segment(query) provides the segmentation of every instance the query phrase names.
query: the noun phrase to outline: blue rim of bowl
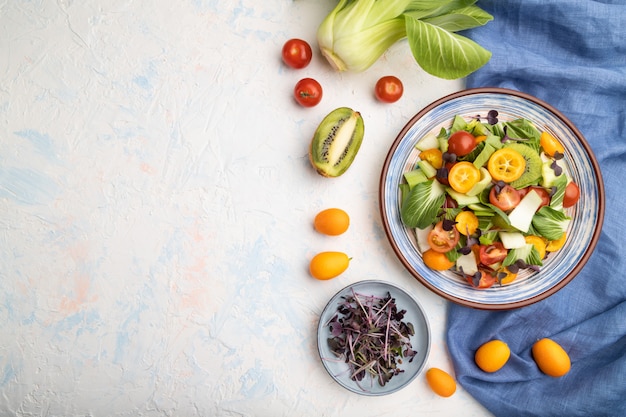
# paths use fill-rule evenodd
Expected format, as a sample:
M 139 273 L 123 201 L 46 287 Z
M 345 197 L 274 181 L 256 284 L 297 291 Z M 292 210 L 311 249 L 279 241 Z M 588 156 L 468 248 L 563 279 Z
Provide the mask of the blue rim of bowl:
M 394 252 L 406 269 L 423 285 L 433 292 L 446 299 L 461 305 L 473 308 L 487 310 L 508 310 L 523 307 L 545 299 L 566 286 L 582 269 L 594 250 L 600 235 L 604 217 L 605 198 L 602 177 L 599 165 L 587 141 L 575 125 L 561 112 L 549 104 L 529 94 L 505 88 L 495 87 L 491 88 L 475 88 L 462 90 L 437 99 L 414 115 L 400 132 L 391 147 L 383 165 L 379 187 L 379 206 L 385 232 Z M 418 122 L 438 107 L 470 96 L 497 97 L 505 96 L 535 106 L 559 121 L 566 130 L 577 139 L 577 146 L 581 147 L 586 157 L 586 161 L 591 169 L 594 181 L 594 194 L 596 206 L 587 209 L 585 213 L 594 223 L 591 234 L 585 237 L 586 245 L 577 263 L 565 266 L 570 270 L 557 281 L 542 289 L 539 293 L 511 301 L 489 301 L 465 298 L 448 292 L 418 271 L 424 265 L 419 254 L 419 265 L 415 263 L 414 254 L 407 254 L 407 242 L 397 242 L 398 234 L 391 222 L 398 222 L 397 218 L 392 218 L 399 210 L 399 206 L 390 204 L 397 197 L 390 197 L 392 190 L 396 190 L 400 181 L 394 177 L 395 184 L 390 183 L 388 178 L 390 167 L 397 156 L 398 147 L 407 145 L 407 136 Z M 494 294 L 500 288 L 487 289 Z M 442 275 L 442 282 L 448 279 Z M 472 291 L 486 291 L 471 288 Z M 493 300 L 497 300 L 496 294 Z
M 420 303 L 404 289 L 390 282 L 382 280 L 362 280 L 346 286 L 333 295 L 324 308 L 319 319 L 317 333 L 317 343 L 318 353 L 324 367 L 329 375 L 341 386 L 354 393 L 367 396 L 381 396 L 391 394 L 404 388 L 408 385 L 423 371 L 430 353 L 431 337 L 430 325 L 426 314 Z M 423 337 L 416 343 L 412 340 L 413 349 L 420 343 L 422 347 L 411 364 L 413 374 L 407 375 L 401 383 L 392 387 L 389 386 L 401 377 L 396 376 L 389 381 L 386 387 L 376 386 L 375 390 L 368 391 L 359 387 L 357 383 L 349 382 L 332 371 L 336 370 L 326 362 L 325 354 L 331 353 L 324 347 L 327 322 L 332 317 L 331 313 L 337 310 L 339 299 L 353 289 L 358 290 L 364 287 L 381 287 L 378 289 L 388 291 L 392 297 L 397 298 L 399 294 L 412 305 L 400 305 L 401 308 L 407 310 L 407 321 L 413 320 L 409 316 L 414 315 L 416 319 L 421 320 L 421 325 L 412 321 L 417 333 L 413 337 Z M 341 372 L 347 372 L 347 368 Z

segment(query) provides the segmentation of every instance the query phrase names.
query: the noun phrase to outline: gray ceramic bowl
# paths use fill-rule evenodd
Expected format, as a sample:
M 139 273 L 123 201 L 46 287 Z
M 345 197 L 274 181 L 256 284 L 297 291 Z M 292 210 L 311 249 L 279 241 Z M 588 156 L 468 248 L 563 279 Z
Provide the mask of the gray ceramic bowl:
M 422 370 L 424 366 L 430 350 L 430 328 L 425 313 L 417 301 L 405 291 L 397 286 L 388 282 L 377 280 L 365 280 L 348 286 L 341 290 L 330 299 L 320 317 L 318 328 L 318 348 L 320 357 L 325 368 L 332 378 L 343 387 L 357 394 L 372 396 L 386 395 L 398 391 L 413 381 Z M 399 309 L 407 310 L 402 321 L 412 323 L 415 333 L 410 339 L 411 348 L 417 352 L 412 361 L 404 359 L 399 367 L 403 372 L 393 376 L 383 387 L 374 379 L 368 376 L 358 382 L 352 379 L 349 365 L 335 355 L 329 347 L 328 340 L 331 336 L 329 322 L 337 313 L 339 305 L 343 302 L 343 297 L 350 296 L 353 292 L 368 296 L 384 297 L 388 293 L 394 298 Z

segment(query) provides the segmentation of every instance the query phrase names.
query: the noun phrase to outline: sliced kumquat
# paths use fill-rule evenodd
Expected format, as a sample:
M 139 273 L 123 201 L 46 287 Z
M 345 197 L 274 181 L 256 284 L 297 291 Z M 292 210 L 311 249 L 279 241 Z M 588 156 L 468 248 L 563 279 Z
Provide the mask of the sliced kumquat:
M 520 153 L 513 149 L 504 147 L 494 152 L 489 159 L 487 165 L 488 170 L 493 179 L 497 181 L 502 181 L 509 183 L 516 180 L 521 177 L 525 170 L 526 166 L 526 160 Z
M 480 171 L 471 162 L 463 161 L 464 162 L 459 162 L 453 165 L 448 174 L 448 180 L 452 188 L 459 193 L 467 193 L 480 179 Z

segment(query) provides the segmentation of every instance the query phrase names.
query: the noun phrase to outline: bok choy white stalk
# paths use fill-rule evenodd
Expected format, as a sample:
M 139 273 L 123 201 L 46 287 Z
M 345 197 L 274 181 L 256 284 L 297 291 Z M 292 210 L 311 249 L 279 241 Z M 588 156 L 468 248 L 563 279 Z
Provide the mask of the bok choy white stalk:
M 475 4 L 477 0 L 340 0 L 336 7 L 320 24 L 317 35 L 319 47 L 332 66 L 340 71 L 364 71 L 376 62 L 388 48 L 400 40 L 406 38 L 416 62 L 427 72 L 435 76 L 446 79 L 462 78 L 478 69 L 489 61 L 491 53 L 476 43 L 456 32 L 484 25 L 494 18 Z

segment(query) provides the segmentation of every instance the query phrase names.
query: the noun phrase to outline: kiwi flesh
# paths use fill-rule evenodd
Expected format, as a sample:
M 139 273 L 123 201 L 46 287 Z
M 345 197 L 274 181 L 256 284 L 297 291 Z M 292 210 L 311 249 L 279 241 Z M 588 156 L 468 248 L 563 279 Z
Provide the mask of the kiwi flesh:
M 515 188 L 518 189 L 537 184 L 542 175 L 542 167 L 543 163 L 538 153 L 527 145 L 515 142 L 505 146 L 516 151 L 524 157 L 526 164 L 524 173 L 516 180 L 511 182 L 510 185 Z
M 316 130 L 311 142 L 309 152 L 309 158 L 313 166 L 320 175 L 327 177 L 337 177 L 343 174 L 350 167 L 360 148 L 364 135 L 364 125 L 362 117 L 359 112 L 347 107 L 340 107 L 330 112 L 322 121 Z

